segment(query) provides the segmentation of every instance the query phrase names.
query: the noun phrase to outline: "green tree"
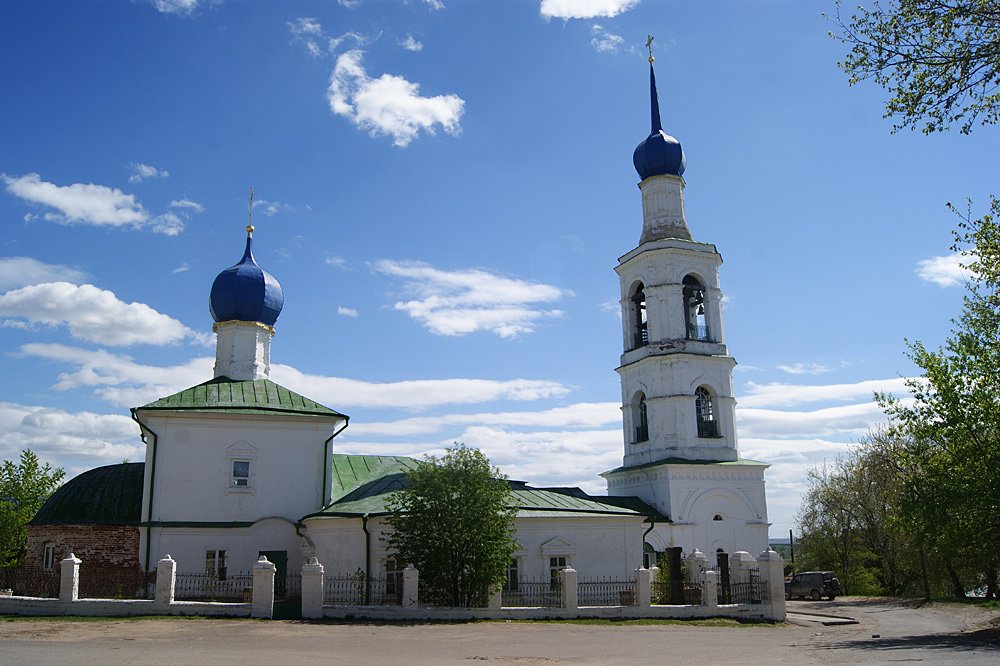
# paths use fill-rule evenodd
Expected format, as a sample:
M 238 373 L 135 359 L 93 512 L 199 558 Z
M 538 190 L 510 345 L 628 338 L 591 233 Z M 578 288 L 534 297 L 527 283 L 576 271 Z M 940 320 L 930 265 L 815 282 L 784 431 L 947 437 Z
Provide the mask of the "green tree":
M 847 594 L 914 594 L 920 586 L 919 550 L 904 527 L 897 519 L 905 475 L 898 463 L 898 452 L 904 443 L 885 430 L 875 430 L 832 463 L 810 471 L 808 488 L 798 518 L 801 549 L 797 569 L 836 570 Z
M 959 124 L 962 133 L 968 134 L 974 125 L 995 124 L 1000 118 L 1000 3 L 996 0 L 889 0 L 884 7 L 876 1 L 869 10 L 859 6 L 847 21 L 841 16 L 839 2 L 835 19 L 840 30 L 832 35 L 850 46 L 850 52 L 839 65 L 848 75 L 851 85 L 871 79 L 892 95 L 885 105 L 885 117 L 892 117 L 896 123 L 893 131 L 906 127 L 919 128 L 927 134 L 948 129 L 952 124 Z
M 387 521 L 393 530 L 386 538 L 388 549 L 400 563 L 412 563 L 420 572 L 421 596 L 432 603 L 460 607 L 485 606 L 488 587 L 502 583 L 516 546 L 513 538 L 516 509 L 510 505 L 511 491 L 506 477 L 478 450 L 457 445 L 440 458 L 430 456 L 408 475 L 409 487 L 393 496 Z
M 913 401 L 903 401 L 888 395 L 876 396 L 888 415 L 893 419 L 897 431 L 911 434 L 913 443 L 902 450 L 899 461 L 909 471 L 901 508 L 912 528 L 937 555 L 950 561 L 951 554 L 974 566 L 974 579 L 962 581 L 956 567 L 948 567 L 956 595 L 964 594 L 964 589 L 985 586 L 989 597 L 997 596 L 998 550 L 1000 546 L 1000 430 L 1000 201 L 993 197 L 990 213 L 974 220 L 970 212 L 952 208 L 960 218 L 953 249 L 961 253 L 962 264 L 969 275 L 961 313 L 943 347 L 935 351 L 916 341 L 908 344 L 910 357 L 923 371 L 923 376 L 906 381 Z
M 26 526 L 49 496 L 59 486 L 65 472 L 60 468 L 53 469 L 48 463 L 41 465 L 36 455 L 30 450 L 21 451 L 19 463 L 6 459 L 0 466 L 0 567 L 20 566 L 23 562 L 27 536 Z

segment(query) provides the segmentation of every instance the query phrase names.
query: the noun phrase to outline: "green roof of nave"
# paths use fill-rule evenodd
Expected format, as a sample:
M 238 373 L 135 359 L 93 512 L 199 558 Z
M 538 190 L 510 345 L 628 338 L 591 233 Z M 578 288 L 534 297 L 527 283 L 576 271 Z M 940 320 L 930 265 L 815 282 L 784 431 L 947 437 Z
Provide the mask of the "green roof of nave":
M 159 399 L 136 409 L 156 411 L 230 413 L 247 414 L 272 414 L 276 413 L 326 416 L 346 418 L 346 416 L 267 379 L 248 381 L 233 380 L 226 377 L 219 377 Z
M 386 515 L 388 502 L 392 495 L 408 486 L 407 473 L 422 463 L 410 457 L 334 454 L 333 459 L 332 502 L 321 510 L 304 518 L 323 517 L 352 517 Z M 579 516 L 587 514 L 653 517 L 658 520 L 668 520 L 636 497 L 592 497 L 577 488 L 533 488 L 522 482 L 511 481 L 511 505 L 517 508 L 519 517 L 534 517 Z

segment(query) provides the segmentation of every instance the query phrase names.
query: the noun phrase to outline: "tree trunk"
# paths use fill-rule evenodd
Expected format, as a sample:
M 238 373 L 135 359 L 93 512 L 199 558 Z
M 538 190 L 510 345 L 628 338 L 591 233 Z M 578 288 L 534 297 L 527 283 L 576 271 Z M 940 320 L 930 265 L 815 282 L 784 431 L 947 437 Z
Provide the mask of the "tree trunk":
M 945 561 L 945 567 L 952 586 L 953 594 L 957 599 L 963 599 L 966 597 L 964 585 L 963 584 L 950 560 Z
M 998 599 L 998 573 L 996 561 L 992 561 L 987 563 L 985 574 L 986 580 L 986 599 Z

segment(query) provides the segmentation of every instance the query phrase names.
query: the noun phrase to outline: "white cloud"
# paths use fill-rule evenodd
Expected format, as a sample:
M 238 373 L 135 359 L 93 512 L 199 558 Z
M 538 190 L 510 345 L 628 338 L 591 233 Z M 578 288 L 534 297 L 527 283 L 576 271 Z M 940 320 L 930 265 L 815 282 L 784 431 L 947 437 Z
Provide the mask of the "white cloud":
M 335 409 L 360 406 L 418 410 L 444 405 L 480 404 L 497 400 L 529 401 L 559 398 L 569 393 L 570 388 L 558 382 L 545 380 L 433 379 L 381 383 L 306 374 L 290 366 L 274 364 L 271 373 L 272 380 Z M 128 356 L 56 344 L 29 343 L 21 347 L 22 354 L 76 366 L 76 371 L 61 374 L 54 387 L 59 391 L 93 386 L 98 396 L 116 405 L 137 406 L 211 379 L 214 359 L 207 357 L 197 358 L 180 365 L 163 367 L 139 364 Z
M 359 314 L 356 309 L 341 306 L 337 308 L 338 314 L 349 317 L 353 318 L 357 318 Z
M 294 211 L 294 208 L 290 205 L 282 202 L 259 199 L 253 201 L 253 207 L 255 211 L 267 217 L 272 217 L 280 212 Z
M 919 261 L 915 272 L 922 280 L 936 284 L 941 287 L 963 286 L 970 277 L 969 272 L 962 267 L 963 258 L 961 254 L 956 253 L 951 255 L 933 257 Z
M 553 286 L 504 277 L 481 270 L 444 271 L 421 262 L 381 260 L 374 265 L 376 271 L 404 279 L 406 290 L 417 298 L 394 303 L 394 308 L 407 313 L 412 318 L 420 322 L 433 333 L 440 335 L 462 335 L 479 331 L 490 331 L 502 337 L 514 337 L 520 334 L 533 332 L 539 319 L 562 316 L 560 310 L 543 310 L 531 306 L 536 303 L 551 302 L 573 294 Z
M 623 37 L 607 32 L 601 25 L 595 24 L 591 26 L 591 32 L 592 36 L 591 43 L 594 49 L 600 53 L 609 53 L 616 52 L 624 41 Z
M 510 380 L 464 379 L 417 380 L 379 383 L 345 378 L 309 375 L 289 366 L 272 365 L 272 378 L 279 383 L 313 399 L 337 409 L 354 406 L 421 409 L 450 404 L 476 404 L 498 400 L 529 401 L 556 398 L 568 394 L 569 388 L 557 381 L 518 379 Z
M 188 211 L 200 214 L 206 210 L 203 205 L 197 202 L 184 198 L 186 199 L 174 200 L 170 202 L 169 207 Z
M 324 263 L 334 268 L 347 269 L 347 262 L 344 258 L 337 256 L 330 256 L 325 259 Z
M 790 365 L 784 364 L 779 364 L 777 368 L 786 373 L 796 375 L 807 374 L 812 375 L 828 373 L 832 370 L 830 367 L 816 363 L 806 363 L 798 362 Z
M 498 412 L 482 412 L 470 414 L 448 414 L 412 417 L 395 421 L 352 424 L 351 431 L 353 435 L 406 436 L 434 434 L 449 426 L 460 425 L 482 425 L 524 427 L 590 428 L 610 424 L 621 425 L 621 407 L 619 403 L 580 403 L 538 411 Z
M 342 43 L 348 40 L 354 41 L 356 45 L 365 45 L 369 40 L 364 36 L 351 30 L 337 37 L 331 37 L 324 31 L 320 22 L 314 18 L 298 18 L 287 23 L 292 36 L 292 43 L 299 43 L 303 45 L 310 56 L 317 58 L 330 54 L 335 53 Z
M 177 236 L 183 231 L 185 224 L 183 220 L 175 213 L 169 211 L 157 216 L 150 221 L 150 228 L 154 232 L 169 236 Z
M 445 9 L 444 3 L 439 0 L 423 0 L 428 5 L 430 9 L 437 11 Z
M 144 445 L 140 442 L 138 426 L 128 416 L 99 414 L 88 412 L 68 412 L 50 407 L 0 403 L 0 460 L 16 459 L 21 450 L 29 449 L 38 455 L 41 462 L 66 469 L 66 480 L 96 466 L 117 463 L 127 458 L 134 462 L 143 461 Z
M 344 117 L 361 129 L 367 130 L 372 137 L 390 136 L 397 147 L 407 147 L 422 131 L 433 134 L 438 126 L 450 135 L 457 135 L 461 132 L 460 119 L 464 111 L 464 100 L 454 94 L 424 97 L 419 94 L 420 86 L 399 76 L 384 74 L 374 79 L 368 76 L 362 63 L 363 52 L 355 49 L 342 54 L 337 59 L 327 94 L 330 109 L 333 113 Z
M 754 382 L 748 382 L 738 400 L 741 408 L 757 407 L 764 408 L 785 407 L 811 403 L 836 401 L 843 402 L 861 399 L 867 402 L 871 400 L 874 393 L 882 391 L 899 395 L 907 393 L 904 377 L 878 380 L 865 380 L 850 384 L 812 385 L 794 385 L 782 383 L 759 384 Z
M 864 403 L 822 408 L 806 411 L 789 411 L 740 407 L 737 411 L 737 425 L 741 436 L 762 438 L 767 437 L 775 438 L 796 437 L 800 438 L 832 436 L 836 434 L 854 436 L 864 435 L 874 424 L 886 422 L 885 415 L 874 401 Z
M 53 282 L 26 286 L 0 295 L 0 316 L 26 320 L 31 325 L 57 326 L 66 325 L 73 337 L 91 342 L 117 346 L 131 345 L 140 343 L 158 345 L 168 344 L 193 336 L 193 332 L 178 321 L 141 303 L 124 303 L 111 292 L 88 284 L 76 285 L 65 282 Z
M 540 14 L 547 19 L 551 18 L 572 19 L 586 19 L 598 17 L 613 17 L 630 9 L 639 3 L 639 0 L 541 0 Z
M 349 9 L 354 9 L 361 5 L 361 0 L 337 0 L 337 4 L 342 7 Z
M 130 183 L 139 183 L 146 179 L 159 178 L 164 178 L 169 177 L 169 172 L 163 169 L 142 163 L 131 163 L 130 167 L 133 173 L 128 179 Z
M 87 280 L 87 275 L 81 271 L 57 264 L 48 264 L 29 257 L 0 257 L 0 292 L 28 285 L 49 282 L 58 282 L 79 283 Z
M 171 270 L 172 274 L 177 274 L 189 271 L 191 266 L 187 262 Z
M 152 0 L 152 3 L 158 12 L 186 16 L 191 16 L 195 13 L 199 6 L 199 0 Z
M 405 39 L 399 42 L 400 46 L 409 51 L 418 52 L 422 50 L 423 44 L 414 38 L 411 34 L 407 34 Z
M 42 180 L 38 174 L 30 173 L 23 176 L 13 177 L 2 175 L 7 191 L 27 202 L 47 207 L 56 211 L 44 213 L 44 219 L 65 224 L 77 222 L 102 226 L 141 226 L 149 220 L 149 214 L 131 193 L 127 195 L 120 190 L 100 185 L 78 183 L 66 186 L 59 186 Z

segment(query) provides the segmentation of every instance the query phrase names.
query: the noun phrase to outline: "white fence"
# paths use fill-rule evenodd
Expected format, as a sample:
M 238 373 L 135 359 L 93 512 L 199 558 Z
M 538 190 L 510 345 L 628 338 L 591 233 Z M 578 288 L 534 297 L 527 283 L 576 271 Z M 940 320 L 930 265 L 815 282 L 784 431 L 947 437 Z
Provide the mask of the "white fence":
M 373 582 L 355 578 L 345 592 L 333 593 L 331 584 L 344 577 L 332 576 L 325 582 L 325 567 L 313 557 L 295 577 L 301 588 L 301 612 L 303 618 L 362 618 L 392 620 L 519 619 L 558 618 L 686 618 L 727 617 L 774 621 L 785 620 L 783 561 L 775 551 L 765 551 L 756 559 L 744 551 L 730 555 L 728 581 L 719 581 L 719 574 L 708 566 L 707 558 L 697 550 L 686 558 L 687 578 L 683 581 L 659 582 L 659 569 L 637 569 L 631 581 L 579 580 L 577 571 L 567 567 L 544 596 L 544 603 L 532 604 L 533 594 L 511 596 L 511 591 L 492 590 L 487 608 L 448 608 L 419 605 L 419 572 L 411 566 L 404 568 L 396 589 L 373 594 Z M 215 601 L 185 601 L 177 599 L 176 562 L 168 555 L 157 563 L 155 598 L 134 600 L 79 599 L 80 561 L 72 554 L 61 562 L 59 599 L 0 595 L 0 614 L 47 615 L 184 615 L 274 617 L 275 565 L 262 556 L 253 568 L 251 585 L 245 589 L 243 603 L 222 603 Z

